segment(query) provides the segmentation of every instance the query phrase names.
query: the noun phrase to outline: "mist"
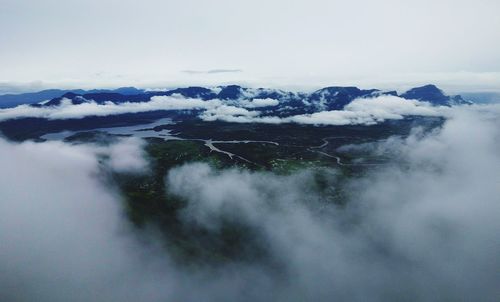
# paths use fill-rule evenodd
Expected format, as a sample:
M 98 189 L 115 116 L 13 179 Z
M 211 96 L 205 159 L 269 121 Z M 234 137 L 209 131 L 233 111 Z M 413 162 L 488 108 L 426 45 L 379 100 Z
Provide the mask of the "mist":
M 186 206 L 178 216 L 183 225 L 201 228 L 212 234 L 218 234 L 225 222 L 235 223 L 249 229 L 254 239 L 249 247 L 264 250 L 264 257 L 189 267 L 175 261 L 169 248 L 172 242 L 164 242 L 153 229 L 137 230 L 126 218 L 122 193 L 109 177 L 113 172 L 148 173 L 148 162 L 142 150 L 144 142 L 133 139 L 120 140 L 109 146 L 75 145 L 60 142 L 12 143 L 0 138 L 0 299 L 7 301 L 171 301 L 333 301 L 494 301 L 499 297 L 500 237 L 500 135 L 499 110 L 483 110 L 472 107 L 449 109 L 445 125 L 427 133 L 416 128 L 407 138 L 395 137 L 372 144 L 343 146 L 344 152 L 361 149 L 385 154 L 393 158 L 390 164 L 377 167 L 368 173 L 341 183 L 339 172 L 334 168 L 303 170 L 286 175 L 235 169 L 220 170 L 203 163 L 190 163 L 170 170 L 164 178 L 167 192 L 186 200 Z M 340 190 L 345 193 L 346 203 L 340 204 L 327 197 Z M 326 180 L 326 188 L 318 188 L 313 180 L 318 174 Z

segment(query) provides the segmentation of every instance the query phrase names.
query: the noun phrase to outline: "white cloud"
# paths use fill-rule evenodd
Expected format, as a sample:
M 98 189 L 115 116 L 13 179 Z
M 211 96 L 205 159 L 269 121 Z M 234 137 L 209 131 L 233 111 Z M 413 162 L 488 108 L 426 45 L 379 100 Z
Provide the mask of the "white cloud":
M 0 121 L 25 117 L 36 117 L 50 119 L 60 119 L 81 118 L 89 116 L 102 116 L 162 110 L 201 110 L 199 117 L 206 121 L 212 121 L 219 120 L 228 122 L 247 123 L 292 123 L 326 125 L 340 125 L 359 124 L 370 125 L 393 119 L 402 119 L 406 116 L 447 116 L 451 109 L 447 107 L 440 107 L 432 106 L 428 103 L 415 100 L 407 100 L 396 96 L 384 95 L 372 98 L 363 98 L 355 99 L 342 110 L 324 111 L 307 114 L 284 117 L 279 117 L 270 115 L 262 116 L 260 111 L 248 109 L 277 105 L 278 101 L 273 99 L 255 99 L 251 101 L 241 101 L 237 103 L 230 102 L 226 105 L 225 101 L 216 99 L 206 101 L 199 99 L 185 98 L 179 95 L 171 96 L 153 96 L 149 102 L 127 102 L 116 104 L 109 102 L 98 104 L 92 101 L 75 105 L 71 104 L 70 100 L 64 99 L 60 106 L 36 107 L 23 105 L 12 108 L 0 109 Z
M 436 116 L 441 115 L 440 111 L 443 108 L 434 107 L 430 104 L 425 102 L 421 102 L 414 100 L 409 100 L 390 95 L 383 95 L 375 98 L 359 98 L 348 104 L 345 108 L 345 110 L 359 112 L 366 112 L 372 115 L 388 116 L 386 118 L 393 118 L 396 116 L 409 115 L 432 116 Z
M 238 111 L 233 114 L 230 110 L 225 110 L 219 114 L 210 113 L 210 109 L 200 117 L 206 121 L 221 120 L 229 122 L 252 123 L 293 123 L 323 125 L 346 125 L 357 124 L 370 125 L 375 124 L 392 119 L 402 119 L 406 116 L 446 116 L 450 110 L 448 107 L 438 107 L 432 106 L 428 103 L 414 100 L 407 100 L 399 97 L 383 95 L 373 98 L 363 98 L 355 99 L 342 110 L 324 111 L 306 114 L 280 118 L 275 116 L 258 116 L 257 111 Z
M 279 103 L 279 101 L 275 99 L 269 98 L 262 99 L 256 98 L 249 101 L 243 101 L 241 105 L 247 108 L 254 108 L 272 106 L 277 106 Z
M 143 149 L 144 145 L 143 141 L 134 137 L 121 138 L 118 143 L 113 144 L 107 148 L 103 148 L 102 153 L 109 155 L 109 165 L 111 169 L 117 172 L 131 172 L 135 173 L 140 172 L 144 172 L 147 170 L 148 164 L 145 158 L 145 153 Z
M 11 119 L 26 117 L 36 117 L 50 119 L 60 119 L 81 118 L 89 116 L 101 116 L 114 115 L 126 113 L 130 113 L 145 112 L 159 110 L 181 110 L 204 109 L 213 108 L 220 105 L 220 101 L 216 100 L 205 101 L 198 99 L 188 99 L 177 96 L 153 96 L 149 102 L 128 102 L 117 104 L 111 102 L 107 102 L 103 104 L 99 104 L 92 101 L 80 104 L 74 105 L 67 99 L 63 99 L 59 106 L 49 106 L 40 108 L 27 105 L 23 105 L 12 108 L 0 109 L 0 121 Z
M 284 120 L 298 123 L 311 124 L 336 125 L 362 124 L 369 125 L 376 124 L 383 121 L 393 119 L 402 119 L 406 116 L 442 116 L 447 112 L 448 108 L 442 107 L 432 107 L 429 103 L 412 100 L 408 100 L 394 96 L 388 96 L 384 95 L 373 98 L 363 98 L 355 99 L 350 103 L 341 111 L 326 111 L 310 114 L 293 116 Z
M 208 121 L 222 120 L 227 121 L 233 120 L 250 121 L 255 117 L 256 117 L 261 113 L 257 111 L 250 111 L 244 108 L 226 105 L 222 105 L 217 107 L 207 110 L 200 116 L 203 120 Z

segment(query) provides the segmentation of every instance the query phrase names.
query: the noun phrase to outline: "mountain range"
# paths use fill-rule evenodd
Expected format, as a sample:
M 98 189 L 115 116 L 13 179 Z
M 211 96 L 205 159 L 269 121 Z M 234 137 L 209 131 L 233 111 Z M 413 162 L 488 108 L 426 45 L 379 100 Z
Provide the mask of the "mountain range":
M 21 104 L 29 104 L 36 107 L 56 106 L 61 104 L 62 99 L 69 99 L 74 105 L 92 101 L 99 103 L 112 102 L 117 104 L 125 102 L 148 102 L 153 96 L 181 96 L 187 98 L 195 98 L 205 100 L 219 99 L 229 105 L 236 105 L 254 100 L 270 99 L 278 101 L 268 106 L 259 106 L 263 114 L 274 114 L 280 116 L 334 110 L 341 110 L 356 98 L 368 98 L 386 95 L 396 96 L 406 99 L 424 101 L 436 106 L 449 106 L 473 103 L 466 100 L 459 95 L 447 95 L 440 89 L 434 85 L 429 85 L 413 88 L 401 94 L 394 91 L 384 91 L 376 89 L 360 89 L 356 87 L 347 87 L 335 86 L 323 88 L 310 93 L 285 91 L 286 90 L 263 88 L 249 88 L 236 85 L 220 86 L 211 88 L 194 86 L 161 91 L 147 91 L 131 87 L 124 87 L 113 90 L 44 90 L 39 92 L 14 95 L 0 95 L 0 108 L 14 107 Z

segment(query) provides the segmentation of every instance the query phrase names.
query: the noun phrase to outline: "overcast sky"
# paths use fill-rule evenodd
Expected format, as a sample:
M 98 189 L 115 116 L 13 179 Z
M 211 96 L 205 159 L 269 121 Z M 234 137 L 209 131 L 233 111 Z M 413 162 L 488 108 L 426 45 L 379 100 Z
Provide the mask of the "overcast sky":
M 264 86 L 297 86 L 352 85 L 399 88 L 433 81 L 451 90 L 500 90 L 500 0 L 355 0 L 349 1 L 327 0 L 251 0 L 181 0 L 0 0 L 0 91 L 58 86 L 107 87 L 126 85 L 156 87 L 192 84 L 245 83 Z

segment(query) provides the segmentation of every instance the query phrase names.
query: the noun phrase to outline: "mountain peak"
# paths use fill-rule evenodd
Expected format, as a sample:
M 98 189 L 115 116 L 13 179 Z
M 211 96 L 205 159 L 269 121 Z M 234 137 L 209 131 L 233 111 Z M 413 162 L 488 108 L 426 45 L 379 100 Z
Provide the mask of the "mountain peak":
M 436 86 L 432 84 L 428 84 L 423 86 L 413 88 L 400 95 L 402 98 L 429 102 L 434 105 L 448 106 L 452 105 L 461 104 L 469 104 L 470 102 L 464 101 L 460 95 L 452 96 L 446 95 L 443 91 Z
M 221 88 L 222 88 L 218 95 L 218 98 L 223 99 L 229 99 L 233 100 L 237 99 L 241 96 L 243 88 L 241 86 L 237 85 L 230 85 L 226 86 L 222 86 Z
M 77 96 L 79 95 L 73 92 L 66 92 L 68 93 L 64 93 L 61 97 L 62 98 L 72 99 L 76 97 Z

